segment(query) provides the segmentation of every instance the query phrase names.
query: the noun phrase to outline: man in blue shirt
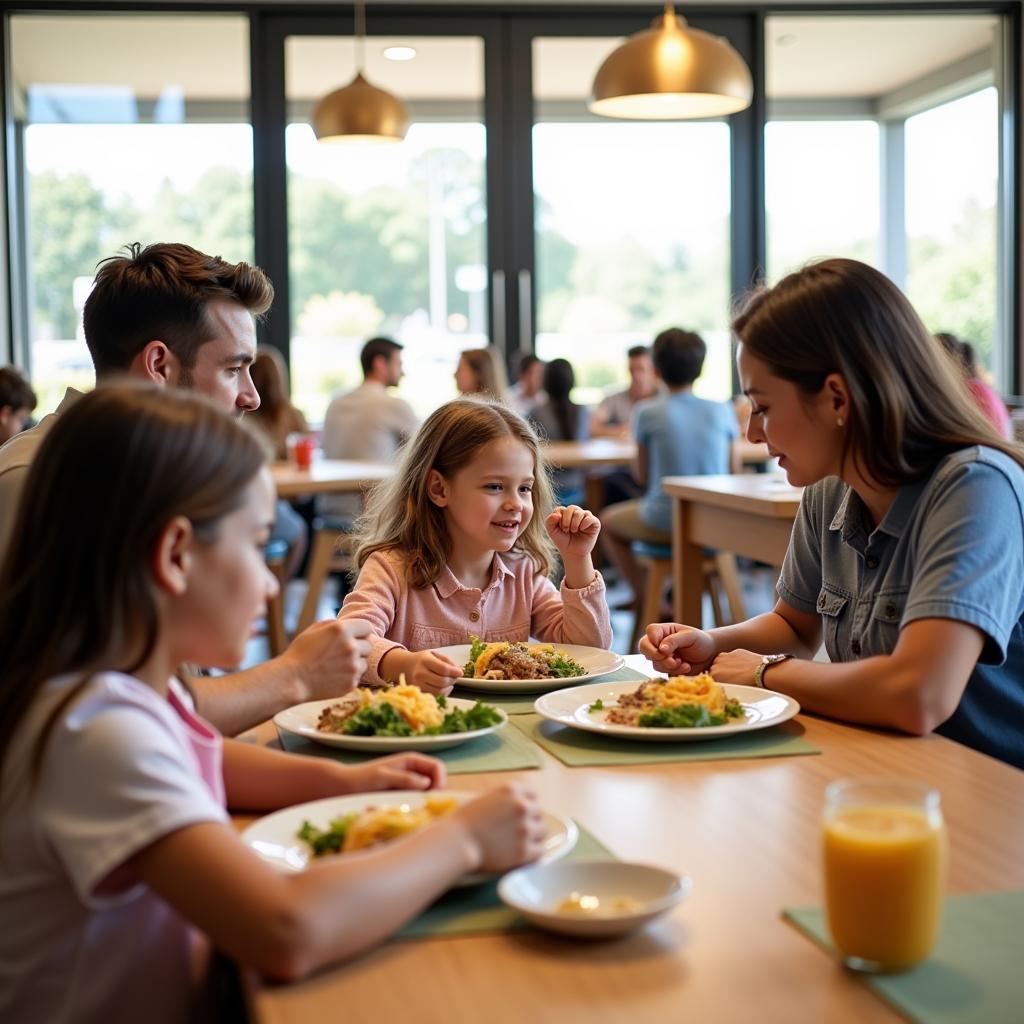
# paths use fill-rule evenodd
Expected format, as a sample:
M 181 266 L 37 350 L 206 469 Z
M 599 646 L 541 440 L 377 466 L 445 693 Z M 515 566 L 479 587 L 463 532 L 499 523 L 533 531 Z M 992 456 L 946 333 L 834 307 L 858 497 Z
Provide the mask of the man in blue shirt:
M 666 393 L 638 404 L 633 411 L 632 432 L 639 448 L 633 476 L 647 490 L 642 498 L 609 506 L 601 514 L 603 542 L 606 554 L 638 595 L 643 587 L 642 574 L 631 551 L 634 540 L 667 546 L 671 545 L 671 505 L 660 484 L 664 476 L 722 474 L 733 469 L 732 444 L 739 430 L 732 406 L 699 398 L 692 393 L 693 382 L 701 375 L 707 347 L 699 334 L 672 327 L 660 333 L 652 345 L 652 355 L 656 374 L 666 387 Z

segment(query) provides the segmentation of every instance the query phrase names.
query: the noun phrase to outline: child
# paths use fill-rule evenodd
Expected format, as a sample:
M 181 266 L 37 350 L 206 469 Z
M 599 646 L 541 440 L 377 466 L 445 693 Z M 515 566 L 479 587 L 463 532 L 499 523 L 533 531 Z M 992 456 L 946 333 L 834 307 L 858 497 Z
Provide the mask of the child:
M 374 491 L 363 519 L 357 525 L 356 563 L 361 570 L 354 589 L 346 598 L 339 617 L 369 621 L 372 645 L 366 680 L 379 683 L 404 675 L 407 681 L 433 692 L 447 692 L 463 669 L 431 648 L 466 643 L 471 633 L 489 641 L 528 639 L 609 647 L 611 630 L 603 580 L 590 559 L 600 528 L 598 518 L 576 506 L 552 508 L 551 487 L 536 435 L 522 418 L 496 401 L 459 398 L 434 411 L 404 451 L 397 474 Z M 566 570 L 560 594 L 550 580 L 554 541 Z
M 511 786 L 464 805 L 428 829 L 374 850 L 326 858 L 301 874 L 280 875 L 237 839 L 223 803 L 261 810 L 363 789 L 428 788 L 444 783 L 443 766 L 421 755 L 389 757 L 354 768 L 223 739 L 194 712 L 188 693 L 173 676 L 179 663 L 234 664 L 242 657 L 251 627 L 276 585 L 262 558 L 275 496 L 259 442 L 230 416 L 183 392 L 109 385 L 82 398 L 56 421 L 32 467 L 0 584 L 0 921 L 0 1019 L 187 1021 L 195 1008 L 194 925 L 225 953 L 276 978 L 291 979 L 375 944 L 421 910 L 466 871 L 498 871 L 538 856 L 545 827 L 532 795 Z

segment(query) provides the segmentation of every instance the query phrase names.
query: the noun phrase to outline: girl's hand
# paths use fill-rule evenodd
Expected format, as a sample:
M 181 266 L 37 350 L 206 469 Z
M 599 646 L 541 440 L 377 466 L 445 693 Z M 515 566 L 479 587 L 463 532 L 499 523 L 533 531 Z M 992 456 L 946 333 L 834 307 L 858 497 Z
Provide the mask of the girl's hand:
M 442 788 L 446 782 L 446 767 L 441 761 L 418 753 L 404 754 L 401 753 L 379 758 L 359 766 L 346 766 L 345 771 L 351 792 L 362 792 L 395 789 L 425 790 Z
M 600 530 L 600 520 L 590 512 L 577 506 L 556 507 L 548 516 L 545 521 L 547 531 L 563 558 L 588 556 L 595 547 Z
M 704 631 L 676 623 L 655 623 L 649 625 L 639 644 L 639 649 L 653 664 L 656 670 L 670 675 L 697 674 L 708 669 L 716 654 L 714 639 Z
M 762 655 L 742 649 L 720 653 L 712 661 L 710 671 L 716 681 L 740 685 L 754 685 L 756 669 L 762 660 Z
M 462 668 L 446 657 L 434 651 L 426 650 L 409 655 L 407 666 L 404 671 L 406 682 L 418 686 L 421 690 L 438 695 L 446 695 L 451 692 L 453 681 L 462 675 Z
M 521 784 L 507 784 L 460 807 L 451 816 L 466 832 L 475 849 L 479 870 L 485 872 L 499 872 L 536 859 L 542 854 L 547 831 L 535 794 Z

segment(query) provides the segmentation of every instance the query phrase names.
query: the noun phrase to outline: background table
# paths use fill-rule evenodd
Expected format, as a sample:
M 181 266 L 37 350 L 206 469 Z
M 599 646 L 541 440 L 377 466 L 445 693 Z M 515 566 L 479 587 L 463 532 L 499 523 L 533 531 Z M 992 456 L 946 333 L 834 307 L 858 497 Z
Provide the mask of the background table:
M 701 602 L 703 584 L 702 563 L 705 546 L 740 555 L 780 567 L 787 549 L 802 490 L 788 486 L 784 477 L 776 474 L 740 474 L 716 476 L 664 477 L 662 487 L 673 500 L 672 530 L 673 574 L 673 615 L 677 622 L 699 625 L 702 621 Z
M 534 930 L 390 943 L 303 982 L 278 987 L 247 977 L 254 1021 L 266 1024 L 297 1024 L 338 1018 L 350 1023 L 415 1020 L 424 1024 L 523 1024 L 646 1024 L 651 1021 L 893 1023 L 900 1019 L 855 979 L 779 918 L 783 907 L 821 904 L 819 815 L 826 783 L 848 775 L 886 775 L 925 781 L 940 788 L 951 839 L 951 892 L 1024 888 L 1024 773 L 940 737 L 910 738 L 802 716 L 797 719 L 822 755 L 619 768 L 567 768 L 544 752 L 541 770 L 495 775 L 459 775 L 453 784 L 460 789 L 485 790 L 513 777 L 536 788 L 545 807 L 578 820 L 619 857 L 661 865 L 693 877 L 693 893 L 671 915 L 632 937 L 607 943 L 559 939 Z M 263 727 L 245 738 L 274 743 L 272 728 Z M 647 665 L 635 655 L 631 667 Z
M 271 465 L 271 473 L 279 497 L 286 499 L 309 495 L 358 492 L 392 475 L 395 467 L 389 463 L 378 463 L 353 460 L 337 460 L 315 459 L 309 470 L 299 470 L 291 462 L 276 462 Z

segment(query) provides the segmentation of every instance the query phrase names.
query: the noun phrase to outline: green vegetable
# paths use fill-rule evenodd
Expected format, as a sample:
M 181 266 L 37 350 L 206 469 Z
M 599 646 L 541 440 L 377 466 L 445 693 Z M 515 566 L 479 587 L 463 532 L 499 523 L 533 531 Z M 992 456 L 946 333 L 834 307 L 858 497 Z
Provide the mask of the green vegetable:
M 424 730 L 424 735 L 435 735 L 465 732 L 486 728 L 498 724 L 501 720 L 501 716 L 497 710 L 491 706 L 478 701 L 467 711 L 457 708 L 448 713 L 441 724 Z
M 331 854 L 335 854 L 341 851 L 348 829 L 358 816 L 358 812 L 330 821 L 326 830 L 319 829 L 306 819 L 296 836 L 311 847 L 315 857 Z
M 412 728 L 392 705 L 384 703 L 374 706 L 368 706 L 359 710 L 346 721 L 344 727 L 344 734 L 362 736 L 413 736 Z
M 560 678 L 574 677 L 584 675 L 586 670 L 583 665 L 561 653 L 556 653 L 549 659 L 548 664 L 554 676 Z
M 469 678 L 473 678 L 475 669 L 475 663 L 483 653 L 487 646 L 487 642 L 474 635 L 470 635 L 470 650 L 469 659 L 464 667 L 463 676 Z
M 729 718 L 743 718 L 744 714 L 742 707 L 738 701 L 731 699 L 726 702 L 724 714 L 713 714 L 703 704 L 686 704 L 675 707 L 662 707 L 641 714 L 637 720 L 638 726 L 654 728 L 695 728 L 724 725 Z
M 592 711 L 597 711 L 604 710 L 604 704 L 602 699 L 598 698 L 589 706 L 588 710 L 594 712 Z

